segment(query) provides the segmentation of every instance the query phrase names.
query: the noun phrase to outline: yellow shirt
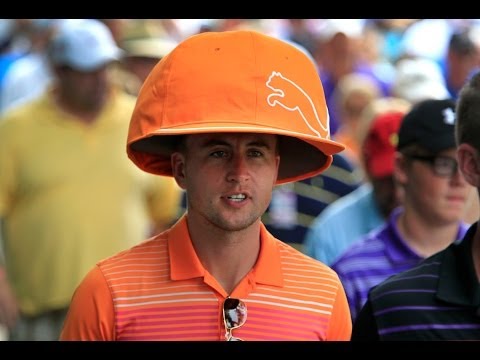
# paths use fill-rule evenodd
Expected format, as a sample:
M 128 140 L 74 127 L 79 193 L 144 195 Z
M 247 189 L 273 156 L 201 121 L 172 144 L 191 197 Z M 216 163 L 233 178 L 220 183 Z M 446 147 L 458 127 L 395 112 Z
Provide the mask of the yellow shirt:
M 115 92 L 96 121 L 90 125 L 85 125 L 57 108 L 48 94 L 31 103 L 14 110 L 0 121 L 0 216 L 4 221 L 5 256 L 8 276 L 19 300 L 22 312 L 33 315 L 44 311 L 68 306 L 75 287 L 97 261 L 136 244 L 150 235 L 152 220 L 170 224 L 178 214 L 180 191 L 172 178 L 154 176 L 141 171 L 126 156 L 126 143 L 129 121 L 136 99 L 121 92 Z

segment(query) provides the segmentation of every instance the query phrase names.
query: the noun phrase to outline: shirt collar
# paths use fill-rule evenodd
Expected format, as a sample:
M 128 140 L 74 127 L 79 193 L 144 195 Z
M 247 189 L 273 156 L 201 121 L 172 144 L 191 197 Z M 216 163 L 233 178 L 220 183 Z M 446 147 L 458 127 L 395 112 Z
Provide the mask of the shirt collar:
M 187 223 L 187 215 L 185 214 L 171 229 L 168 234 L 168 245 L 170 261 L 171 280 L 184 280 L 204 276 L 206 271 L 198 257 L 194 249 L 189 233 Z M 261 246 L 259 256 L 255 265 L 247 277 L 257 283 L 283 287 L 283 277 L 280 253 L 278 242 L 266 229 L 262 222 L 260 230 L 260 236 Z
M 472 255 L 472 248 L 473 240 L 477 227 L 478 223 L 474 223 L 468 230 L 463 239 L 460 243 L 455 243 L 451 245 L 445 250 L 439 274 L 439 283 L 437 293 L 437 297 L 442 300 L 452 303 L 467 306 L 480 306 L 480 290 L 479 279 L 477 278 Z
M 398 207 L 392 211 L 388 221 L 388 231 L 390 231 L 390 236 L 385 237 L 386 247 L 385 245 L 387 255 L 391 260 L 393 262 L 399 264 L 414 261 L 415 265 L 419 261 L 425 259 L 417 254 L 405 241 L 402 237 L 397 226 L 399 217 L 404 210 L 403 207 Z M 462 222 L 458 222 L 458 231 L 455 239 L 461 239 L 465 236 L 467 225 Z
M 394 263 L 399 264 L 412 262 L 416 264 L 419 261 L 423 259 L 408 246 L 402 237 L 398 229 L 397 225 L 399 216 L 403 213 L 404 209 L 402 207 L 398 207 L 393 210 L 388 220 L 388 225 L 387 229 L 391 235 L 384 238 L 385 244 L 385 249 L 387 257 Z

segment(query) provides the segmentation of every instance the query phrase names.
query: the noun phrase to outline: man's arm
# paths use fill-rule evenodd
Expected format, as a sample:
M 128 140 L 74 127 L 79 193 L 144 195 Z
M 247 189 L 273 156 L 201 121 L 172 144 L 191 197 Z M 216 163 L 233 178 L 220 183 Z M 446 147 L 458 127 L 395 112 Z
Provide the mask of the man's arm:
M 5 264 L 4 246 L 2 230 L 3 229 L 2 225 L 3 221 L 0 217 L 0 325 L 3 325 L 7 327 L 7 329 L 12 329 L 16 323 L 19 311 L 18 304 L 12 288 L 8 280 Z
M 115 340 L 114 311 L 113 301 L 111 295 L 108 285 L 100 269 L 95 266 L 86 276 L 74 293 L 61 335 L 59 340 L 69 340 L 73 341 L 86 340 Z

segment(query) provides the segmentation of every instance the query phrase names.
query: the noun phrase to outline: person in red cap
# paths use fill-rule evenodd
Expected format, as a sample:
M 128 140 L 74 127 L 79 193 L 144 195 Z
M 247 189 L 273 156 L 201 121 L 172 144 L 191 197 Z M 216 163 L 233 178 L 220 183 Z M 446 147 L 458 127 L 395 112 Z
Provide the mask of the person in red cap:
M 203 340 L 207 341 L 252 340 L 349 340 L 351 332 L 351 319 L 344 290 L 336 273 L 326 266 L 272 236 L 261 221 L 261 216 L 268 206 L 274 186 L 317 175 L 330 166 L 333 154 L 343 151 L 344 146 L 329 139 L 329 117 L 322 86 L 314 64 L 301 50 L 286 42 L 254 31 L 237 30 L 222 32 L 207 32 L 188 37 L 159 62 L 147 78 L 139 94 L 131 120 L 127 143 L 127 155 L 139 167 L 149 173 L 173 177 L 187 193 L 187 211 L 173 227 L 139 245 L 99 262 L 86 276 L 75 292 L 61 336 L 61 340 Z

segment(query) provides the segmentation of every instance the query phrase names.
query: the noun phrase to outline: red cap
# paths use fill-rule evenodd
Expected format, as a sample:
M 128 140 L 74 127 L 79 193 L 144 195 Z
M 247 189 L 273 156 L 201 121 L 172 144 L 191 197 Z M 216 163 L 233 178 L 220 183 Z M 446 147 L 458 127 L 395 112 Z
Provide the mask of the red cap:
M 374 118 L 371 124 L 363 145 L 363 155 L 367 173 L 372 178 L 380 178 L 393 175 L 394 157 L 398 140 L 398 133 L 404 114 L 401 112 L 389 112 L 378 115 Z

